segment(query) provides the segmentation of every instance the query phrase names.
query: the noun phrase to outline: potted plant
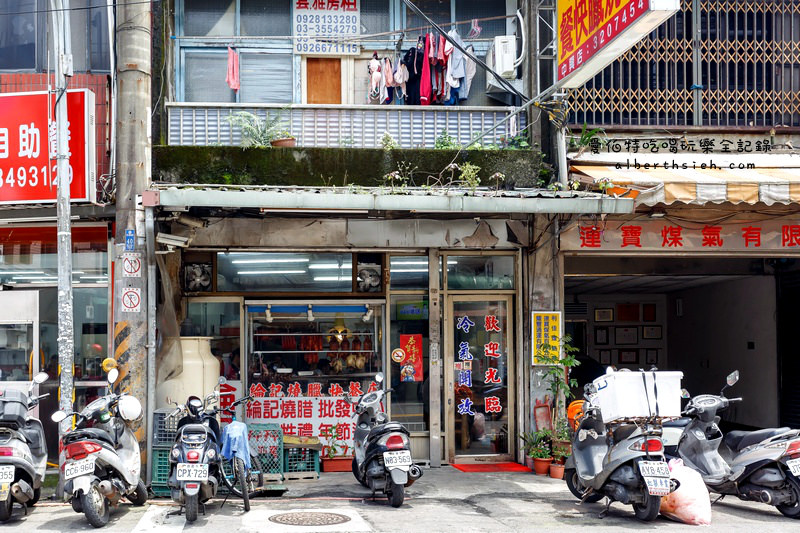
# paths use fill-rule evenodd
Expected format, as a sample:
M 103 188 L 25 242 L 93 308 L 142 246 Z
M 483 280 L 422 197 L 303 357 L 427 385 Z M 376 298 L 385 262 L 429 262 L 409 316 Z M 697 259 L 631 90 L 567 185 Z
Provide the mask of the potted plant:
M 275 132 L 274 137 L 270 142 L 271 146 L 276 147 L 292 147 L 296 146 L 296 139 L 287 129 L 283 129 Z
M 554 460 L 551 454 L 550 442 L 551 432 L 547 429 L 541 429 L 533 433 L 529 455 L 533 460 L 533 470 L 538 475 L 547 475 L 550 463 Z
M 549 392 L 554 404 L 551 413 L 551 420 L 554 430 L 553 441 L 563 448 L 569 445 L 569 429 L 566 417 L 566 401 L 572 397 L 572 389 L 577 387 L 577 381 L 569 376 L 570 369 L 581 364 L 576 357 L 577 348 L 571 345 L 571 338 L 568 334 L 557 340 L 556 345 L 544 343 L 537 348 L 536 358 L 539 364 L 546 365 L 543 380 L 547 384 Z
M 567 420 L 563 418 L 557 418 L 552 443 L 553 455 L 556 456 L 557 449 L 563 457 L 569 456 L 571 453 L 571 444 L 569 424 Z
M 327 443 L 323 448 L 322 461 L 322 470 L 325 472 L 347 472 L 351 471 L 352 463 L 352 455 L 347 455 L 349 448 L 348 444 L 342 438 L 343 433 L 342 429 L 344 424 L 339 423 L 320 431 L 320 437 L 326 439 Z
M 566 456 L 564 449 L 556 447 L 553 447 L 552 453 L 553 455 L 553 462 L 549 466 L 549 474 L 551 478 L 559 479 L 563 479 L 564 475 L 565 465 L 564 463 Z
M 536 443 L 535 440 L 535 432 L 529 432 L 521 433 L 520 437 L 523 442 L 523 450 L 525 457 L 525 463 L 528 468 L 532 470 L 534 469 L 534 462 L 531 453 Z

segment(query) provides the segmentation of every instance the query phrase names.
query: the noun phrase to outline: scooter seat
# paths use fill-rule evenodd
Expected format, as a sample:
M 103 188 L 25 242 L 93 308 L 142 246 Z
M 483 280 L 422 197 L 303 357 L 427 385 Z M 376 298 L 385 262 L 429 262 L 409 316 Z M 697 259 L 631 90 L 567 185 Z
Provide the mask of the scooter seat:
M 725 435 L 724 440 L 725 444 L 732 450 L 737 452 L 771 437 L 790 431 L 788 427 L 770 428 L 754 431 L 730 431 Z
M 99 428 L 82 428 L 71 433 L 68 441 L 73 442 L 84 439 L 90 439 L 103 441 L 113 446 L 116 444 L 109 433 Z
M 682 428 L 687 426 L 691 422 L 691 418 L 680 418 L 680 419 L 672 421 L 663 422 L 662 427 L 669 428 Z

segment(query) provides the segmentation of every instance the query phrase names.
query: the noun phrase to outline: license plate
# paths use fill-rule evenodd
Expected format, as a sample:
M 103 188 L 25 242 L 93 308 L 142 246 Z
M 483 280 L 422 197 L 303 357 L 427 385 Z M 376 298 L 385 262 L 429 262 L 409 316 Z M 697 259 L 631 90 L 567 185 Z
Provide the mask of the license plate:
M 384 462 L 385 466 L 389 467 L 394 466 L 408 466 L 412 465 L 412 459 L 410 451 L 403 450 L 401 451 L 392 451 L 383 453 Z
M 638 463 L 640 474 L 644 477 L 670 478 L 670 471 L 667 463 L 663 461 L 642 461 Z
M 644 478 L 648 491 L 650 495 L 665 496 L 670 493 L 670 479 L 662 477 L 650 477 L 644 476 Z
M 9 483 L 14 481 L 15 467 L 10 465 L 0 466 L 0 483 L 9 482 Z
M 795 476 L 800 477 L 800 459 L 790 459 L 792 460 L 787 460 L 787 465 L 790 469 L 791 473 Z
M 178 463 L 177 467 L 176 478 L 179 481 L 206 481 L 208 478 L 209 464 L 182 463 Z
M 64 470 L 64 478 L 67 480 L 85 475 L 94 473 L 95 465 L 95 457 L 88 457 L 88 458 L 74 462 L 66 463 Z

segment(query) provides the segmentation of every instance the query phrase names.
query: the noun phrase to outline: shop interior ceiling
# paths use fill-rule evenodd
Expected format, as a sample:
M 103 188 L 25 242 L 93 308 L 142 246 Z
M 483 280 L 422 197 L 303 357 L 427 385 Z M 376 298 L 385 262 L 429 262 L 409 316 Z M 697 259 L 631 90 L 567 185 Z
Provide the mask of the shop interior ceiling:
M 568 275 L 565 279 L 565 294 L 662 294 L 704 285 L 729 281 L 745 278 L 745 275 L 708 275 L 704 276 L 692 275 L 683 276 L 635 275 L 578 276 L 572 276 Z

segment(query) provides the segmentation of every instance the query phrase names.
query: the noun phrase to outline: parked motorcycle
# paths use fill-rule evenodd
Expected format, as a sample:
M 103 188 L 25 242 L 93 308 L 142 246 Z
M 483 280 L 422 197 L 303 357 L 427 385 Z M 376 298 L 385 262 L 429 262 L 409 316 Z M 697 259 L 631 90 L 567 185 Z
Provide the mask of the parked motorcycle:
M 219 450 L 220 428 L 216 418 L 216 410 L 208 408 L 219 399 L 216 391 L 202 400 L 195 396 L 190 396 L 184 405 L 178 404 L 175 410 L 167 418 L 183 415 L 178 422 L 176 438 L 169 457 L 170 469 L 168 482 L 173 500 L 185 508 L 187 522 L 194 522 L 197 518 L 200 505 L 216 495 L 219 484 L 224 476 Z
M 565 466 L 565 479 L 570 492 L 583 502 L 597 502 L 607 496 L 609 506 L 614 501 L 632 505 L 636 518 L 643 521 L 652 521 L 658 516 L 662 497 L 677 489 L 678 483 L 670 478 L 670 469 L 665 461 L 661 437 L 661 427 L 657 420 L 643 420 L 639 423 L 604 424 L 599 407 L 592 404 L 593 391 L 589 383 L 585 389 L 588 402 L 583 406 L 584 414 L 574 434 L 572 441 L 572 454 L 567 460 Z
M 35 505 L 39 500 L 46 469 L 47 455 L 46 443 L 42 425 L 39 419 L 29 416 L 29 411 L 38 405 L 39 401 L 48 395 L 32 396 L 34 386 L 44 382 L 49 378 L 46 372 L 40 372 L 33 377 L 27 392 L 11 389 L 0 390 L 0 522 L 5 522 L 10 518 L 14 502 L 21 503 L 27 514 L 27 507 Z
M 389 421 L 386 413 L 382 411 L 381 404 L 387 394 L 391 393 L 392 389 L 369 392 L 361 396 L 355 407 L 353 416 L 358 415 L 354 438 L 355 452 L 352 464 L 352 470 L 355 477 L 362 485 L 376 491 L 380 490 L 388 497 L 392 507 L 400 507 L 404 500 L 404 488 L 412 485 L 422 474 L 422 470 L 413 463 L 410 448 L 409 432 L 402 424 Z M 378 383 L 382 383 L 384 378 L 382 373 L 378 373 L 375 378 Z M 354 402 L 348 395 L 347 401 Z
M 664 442 L 669 456 L 680 457 L 686 466 L 694 469 L 700 473 L 709 491 L 722 495 L 734 495 L 743 500 L 755 501 L 776 507 L 784 516 L 800 519 L 800 431 L 786 427 L 765 429 L 754 431 L 732 431 L 723 436 L 718 426 L 720 420 L 719 413 L 734 403 L 740 402 L 743 398 L 725 398 L 724 390 L 738 382 L 739 374 L 736 370 L 728 376 L 720 395 L 698 395 L 691 399 L 683 413 L 685 418 L 664 425 Z
M 60 440 L 61 458 L 65 500 L 70 501 L 75 512 L 84 513 L 90 524 L 95 527 L 103 527 L 109 522 L 109 505 L 115 505 L 124 497 L 137 506 L 145 505 L 148 496 L 146 486 L 140 478 L 140 451 L 138 442 L 129 424 L 142 415 L 142 406 L 138 399 L 125 393 L 118 394 L 110 393 L 91 402 L 80 413 L 57 411 L 50 417 L 54 422 L 59 423 L 69 417 L 76 417 L 76 427 L 63 435 Z M 117 381 L 119 374 L 112 359 L 106 359 L 103 364 L 105 370 L 109 367 L 107 379 L 110 386 Z
M 194 522 L 197 518 L 200 505 L 216 496 L 220 483 L 224 483 L 231 492 L 244 498 L 245 490 L 248 500 L 247 509 L 249 509 L 249 494 L 254 491 L 248 486 L 248 479 L 245 473 L 245 461 L 241 465 L 241 473 L 237 470 L 238 462 L 227 469 L 233 473 L 226 475 L 225 470 L 226 463 L 221 452 L 223 437 L 216 417 L 220 409 L 211 406 L 220 398 L 217 390 L 202 399 L 191 395 L 185 405 L 177 405 L 176 409 L 167 416 L 171 418 L 183 414 L 177 425 L 176 439 L 169 457 L 170 467 L 168 482 L 173 500 L 185 507 L 187 522 Z M 235 413 L 235 406 L 247 400 L 246 398 L 236 402 L 233 406 L 221 410 Z M 262 486 L 263 478 L 255 478 L 253 486 Z M 256 476 L 261 475 L 260 468 L 250 468 Z M 250 465 L 257 464 L 257 458 L 250 456 Z M 225 382 L 225 378 L 220 378 L 220 384 Z

